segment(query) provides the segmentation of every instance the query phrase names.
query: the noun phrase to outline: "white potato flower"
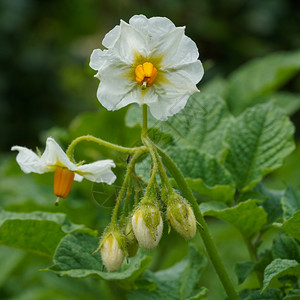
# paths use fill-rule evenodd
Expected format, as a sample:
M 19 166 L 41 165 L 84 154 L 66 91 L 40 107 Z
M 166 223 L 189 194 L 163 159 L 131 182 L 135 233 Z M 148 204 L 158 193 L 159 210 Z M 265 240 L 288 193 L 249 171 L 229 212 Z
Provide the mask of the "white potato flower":
M 114 182 L 116 178 L 115 174 L 111 170 L 111 168 L 116 166 L 112 160 L 104 160 L 98 161 L 88 164 L 77 165 L 73 163 L 62 149 L 53 138 L 49 137 L 46 142 L 46 147 L 44 153 L 40 156 L 28 148 L 19 146 L 14 146 L 10 149 L 13 151 L 19 151 L 16 159 L 24 173 L 30 173 L 32 172 L 40 174 L 50 172 L 55 172 L 54 177 L 54 194 L 60 198 L 66 198 L 70 190 L 73 183 L 73 180 L 80 181 L 84 178 L 94 182 L 104 182 L 110 184 Z
M 152 114 L 156 119 L 165 120 L 183 109 L 190 95 L 199 91 L 195 85 L 201 80 L 204 72 L 202 65 L 198 58 L 199 54 L 195 43 L 185 35 L 185 27 L 176 27 L 168 18 L 158 17 L 147 18 L 143 15 L 135 15 L 129 20 L 129 24 L 121 20 L 120 25 L 115 26 L 111 31 L 107 33 L 102 42 L 106 50 L 95 49 L 91 56 L 90 67 L 98 71 L 95 76 L 100 79 L 97 96 L 102 105 L 109 110 L 117 110 L 131 103 L 147 104 Z

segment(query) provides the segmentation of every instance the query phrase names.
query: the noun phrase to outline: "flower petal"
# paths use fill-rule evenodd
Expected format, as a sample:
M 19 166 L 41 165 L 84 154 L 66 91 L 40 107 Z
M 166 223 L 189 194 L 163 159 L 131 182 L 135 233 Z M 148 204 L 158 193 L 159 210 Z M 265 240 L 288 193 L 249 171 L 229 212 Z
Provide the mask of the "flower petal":
M 145 90 L 143 90 L 139 87 L 138 87 L 136 95 L 137 99 L 136 97 L 137 101 L 136 102 L 140 104 L 148 104 L 154 103 L 158 101 L 158 95 L 156 91 L 153 87 L 148 88 Z
M 76 171 L 77 167 L 74 163 L 72 163 L 66 154 L 53 138 L 49 137 L 46 142 L 46 148 L 41 158 L 46 165 L 53 168 L 54 167 L 65 167 L 72 171 Z
M 158 96 L 158 101 L 148 104 L 150 111 L 154 117 L 160 120 L 167 120 L 168 117 L 175 114 L 185 107 L 187 101 L 190 95 L 194 93 L 199 91 L 194 83 L 190 77 L 185 71 L 180 69 L 181 70 L 175 70 L 168 72 L 164 72 L 165 82 L 159 84 L 154 88 Z
M 120 26 L 118 25 L 116 26 L 106 34 L 102 42 L 102 45 L 107 48 L 109 49 L 109 48 L 113 47 L 115 43 L 119 37 L 120 33 Z
M 175 29 L 175 25 L 167 18 L 163 17 L 153 17 L 149 19 L 148 19 L 143 15 L 135 15 L 129 20 L 129 24 L 133 27 L 138 31 L 142 33 L 146 38 L 148 45 L 160 39 L 161 37 Z
M 100 70 L 107 62 L 111 54 L 110 53 L 108 50 L 94 49 L 91 55 L 90 62 L 90 67 L 95 70 Z
M 198 58 L 199 57 L 199 53 L 196 45 L 195 42 L 185 35 L 184 34 L 176 45 L 176 48 L 174 47 L 172 56 L 168 54 L 164 58 L 162 63 L 164 68 L 180 66 L 188 64 L 195 62 Z
M 172 31 L 167 34 L 164 35 L 157 38 L 157 40 L 153 40 L 152 44 L 148 46 L 151 48 L 151 52 L 150 56 L 155 57 L 162 57 L 161 67 L 164 68 L 169 66 L 168 62 L 168 58 L 173 57 L 178 52 L 178 48 L 184 35 L 184 27 L 177 27 Z
M 151 103 L 149 106 L 151 114 L 157 119 L 163 121 L 165 121 L 170 117 L 177 113 L 182 109 L 184 108 L 190 96 L 189 94 L 186 94 L 178 96 L 178 98 L 171 98 L 173 99 L 167 98 L 159 98 L 159 100 L 155 103 Z
M 121 20 L 120 27 L 120 34 L 118 39 L 115 43 L 112 49 L 113 53 L 122 61 L 127 64 L 132 65 L 135 59 L 136 53 L 145 57 L 148 57 L 149 51 L 147 48 L 146 37 L 139 31 L 125 22 Z
M 45 173 L 51 171 L 51 167 L 50 169 L 39 156 L 31 150 L 25 147 L 15 146 L 14 146 L 10 149 L 13 151 L 19 151 L 16 158 L 17 162 L 20 166 L 23 172 L 28 174 L 32 172 L 40 174 Z
M 193 62 L 188 64 L 182 65 L 180 67 L 174 68 L 177 70 L 181 72 L 184 72 L 186 77 L 187 77 L 195 84 L 197 84 L 202 78 L 204 74 L 204 70 L 202 64 L 199 60 L 197 60 Z
M 164 79 L 162 82 L 158 83 L 156 88 L 157 90 L 162 96 L 170 98 L 175 96 L 177 94 L 182 94 L 187 93 L 192 94 L 199 91 L 195 84 L 193 79 L 196 79 L 192 77 L 191 77 L 189 73 L 184 70 L 186 69 L 180 68 L 178 69 L 174 69 L 165 71 L 161 71 L 163 74 Z
M 165 17 L 153 17 L 149 19 L 149 29 L 150 33 L 154 36 L 159 36 L 166 34 L 170 32 L 176 28 L 173 22 L 167 18 Z
M 76 173 L 91 181 L 99 183 L 104 182 L 108 184 L 111 184 L 115 181 L 116 177 L 114 173 L 111 170 L 112 167 L 115 167 L 115 163 L 111 160 L 102 160 L 93 163 L 82 165 L 78 167 Z
M 131 103 L 136 102 L 135 98 L 137 98 L 133 96 L 138 85 L 136 81 L 131 80 L 129 76 L 132 71 L 131 67 L 124 64 L 117 59 L 115 61 L 103 69 L 101 73 L 101 78 L 97 93 L 97 97 L 100 102 L 105 108 L 109 110 L 113 110 L 121 108 Z
M 80 175 L 76 173 L 75 174 L 74 180 L 78 182 L 81 182 L 83 180 L 83 176 Z

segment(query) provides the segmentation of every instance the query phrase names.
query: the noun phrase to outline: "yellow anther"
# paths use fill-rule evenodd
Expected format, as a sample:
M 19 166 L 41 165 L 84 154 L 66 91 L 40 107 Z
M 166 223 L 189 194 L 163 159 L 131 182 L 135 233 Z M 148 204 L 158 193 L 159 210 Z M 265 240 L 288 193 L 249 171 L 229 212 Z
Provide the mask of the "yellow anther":
M 148 62 L 146 62 L 143 64 L 144 76 L 147 77 L 151 77 L 153 72 L 154 67 L 152 63 Z
M 153 64 L 149 62 L 146 62 L 142 64 L 144 65 L 138 65 L 135 70 L 136 80 L 142 87 L 142 89 L 145 89 L 147 87 L 151 87 L 154 83 L 156 79 L 157 75 L 157 70 L 153 65 Z

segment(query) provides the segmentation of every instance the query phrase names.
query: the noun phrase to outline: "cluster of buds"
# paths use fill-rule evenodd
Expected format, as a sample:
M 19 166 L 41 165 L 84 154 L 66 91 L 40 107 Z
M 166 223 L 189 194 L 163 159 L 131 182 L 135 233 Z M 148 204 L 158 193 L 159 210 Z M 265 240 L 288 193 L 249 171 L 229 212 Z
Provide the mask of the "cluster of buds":
M 97 251 L 101 250 L 101 255 L 103 263 L 108 271 L 117 271 L 120 267 L 123 261 L 124 257 L 130 257 L 135 255 L 139 246 L 145 249 L 152 249 L 157 246 L 162 236 L 163 230 L 163 221 L 161 208 L 156 193 L 147 193 L 142 199 L 133 212 L 127 219 L 127 221 L 122 230 L 115 226 L 112 228 L 108 227 L 102 238 Z M 166 205 L 166 216 L 168 221 L 170 233 L 171 226 L 186 240 L 191 239 L 196 234 L 196 219 L 191 205 L 181 196 L 173 190 L 166 192 L 163 189 L 161 192 L 162 200 Z

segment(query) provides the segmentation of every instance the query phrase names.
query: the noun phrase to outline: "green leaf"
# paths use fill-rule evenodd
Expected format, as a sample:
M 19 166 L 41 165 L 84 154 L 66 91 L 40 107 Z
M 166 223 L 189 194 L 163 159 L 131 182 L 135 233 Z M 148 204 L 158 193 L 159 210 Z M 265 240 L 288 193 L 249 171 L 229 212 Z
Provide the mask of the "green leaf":
M 173 147 L 169 149 L 168 153 L 177 165 L 187 179 L 187 182 L 192 189 L 199 194 L 208 196 L 214 200 L 225 202 L 232 201 L 235 192 L 234 183 L 229 172 L 213 157 L 207 154 L 201 153 L 194 148 L 180 147 Z
M 254 268 L 254 263 L 250 261 L 246 261 L 244 262 L 240 262 L 236 263 L 235 268 L 235 272 L 238 279 L 238 284 L 242 284 L 246 279 L 252 272 Z
M 283 208 L 283 216 L 284 220 L 286 220 L 292 217 L 296 211 L 300 210 L 300 190 L 296 189 L 295 187 L 289 186 L 288 186 L 281 200 L 282 210 Z
M 204 84 L 201 88 L 201 93 L 205 94 L 209 94 L 216 95 L 222 97 L 223 97 L 224 94 L 226 90 L 227 84 L 227 80 L 221 77 L 216 77 Z
M 147 268 L 151 261 L 151 257 L 147 256 L 144 251 L 140 249 L 136 256 L 129 259 L 129 265 L 124 262 L 119 272 L 109 272 L 103 271 L 103 265 L 101 259 L 100 253 L 92 254 L 98 246 L 100 239 L 88 233 L 77 231 L 79 232 L 74 232 L 64 237 L 58 246 L 54 256 L 54 266 L 46 270 L 56 273 L 61 276 L 67 276 L 75 278 L 84 278 L 90 276 L 95 276 L 105 280 L 124 281 L 129 282 L 133 281 Z
M 263 276 L 264 271 L 267 266 L 273 261 L 273 258 L 271 250 L 268 249 L 259 254 L 259 258 L 255 263 L 254 267 L 254 271 L 255 271 L 259 273 Z
M 5 282 L 9 277 L 10 275 L 17 267 L 24 258 L 25 254 L 26 253 L 17 249 L 12 249 L 8 247 L 1 246 L 0 249 L 0 271 L 1 269 L 0 276 L 0 289 Z
M 271 96 L 271 99 L 275 101 L 277 105 L 283 109 L 288 115 L 291 115 L 298 111 L 300 108 L 300 95 L 287 92 L 278 92 Z
M 240 300 L 282 300 L 282 294 L 280 290 L 278 289 L 269 289 L 262 295 L 260 290 L 256 289 L 250 290 L 252 289 L 247 289 L 240 292 L 239 297 L 240 295 Z
M 67 219 L 65 214 L 59 213 L 47 213 L 43 212 L 23 213 L 8 212 L 6 211 L 0 210 L 0 243 L 12 247 L 18 248 L 41 255 L 52 257 L 57 246 L 62 238 L 68 233 L 85 228 L 83 225 L 78 225 L 70 223 Z
M 283 223 L 284 224 L 276 223 L 273 225 L 280 228 L 283 230 L 289 235 L 299 240 L 300 240 L 300 211 L 297 211 L 292 218 L 290 218 Z
M 273 175 L 275 179 L 277 179 L 278 184 L 279 183 L 286 182 L 290 184 L 299 188 L 300 168 L 296 167 L 300 165 L 300 141 L 298 138 L 296 141 L 296 148 L 286 160 L 284 166 L 279 169 L 275 171 Z
M 297 112 L 300 108 L 300 95 L 298 94 L 291 93 L 287 92 L 283 91 L 285 92 L 277 92 L 273 94 L 257 98 L 251 100 L 251 107 L 260 103 L 273 102 L 284 110 L 286 114 L 291 115 L 292 115 Z
M 232 201 L 235 190 L 233 181 L 230 174 L 219 161 L 226 151 L 226 147 L 223 143 L 226 131 L 232 120 L 232 117 L 228 110 L 224 100 L 216 96 L 197 93 L 190 98 L 185 108 L 179 113 L 164 122 L 157 121 L 148 113 L 149 130 L 151 134 L 151 128 L 155 128 L 155 139 L 160 145 L 177 164 L 188 180 L 191 188 L 198 193 L 210 197 L 215 200 L 227 202 Z M 132 127 L 137 124 L 141 124 L 141 117 L 136 106 L 131 106 L 126 116 L 126 124 Z M 164 137 L 167 135 L 173 136 L 172 142 Z M 147 170 L 143 164 L 140 169 Z M 158 135 L 161 131 L 161 137 Z
M 209 95 L 201 93 L 196 93 L 190 97 L 186 106 L 182 111 L 164 122 L 158 121 L 152 117 L 150 113 L 148 115 L 148 128 L 157 128 L 163 133 L 171 134 L 174 138 L 175 143 L 182 146 L 193 147 L 198 151 L 203 153 L 220 156 L 226 149 L 223 143 L 226 130 L 232 119 L 224 100 L 214 95 Z M 126 116 L 126 124 L 131 127 L 142 122 L 141 115 L 139 112 L 139 107 L 134 105 L 130 107 Z M 165 144 L 164 150 L 169 146 Z
M 256 106 L 247 110 L 235 120 L 229 130 L 226 138 L 229 148 L 225 163 L 226 168 L 230 171 L 236 183 L 239 190 L 244 191 L 252 189 L 265 175 L 282 166 L 283 160 L 294 148 L 293 136 L 294 128 L 291 122 L 281 109 L 270 103 Z
M 266 267 L 264 274 L 264 277 L 262 293 L 271 285 L 276 283 L 280 277 L 286 276 L 287 275 L 300 277 L 300 264 L 295 260 L 282 259 L 278 258 L 274 260 Z
M 254 99 L 271 93 L 277 90 L 281 86 L 283 85 L 299 71 L 300 65 L 300 51 L 296 51 L 292 52 L 286 52 L 278 53 L 261 58 L 256 59 L 244 65 L 233 73 L 230 77 L 225 95 L 230 107 L 237 113 L 243 111 L 247 106 L 251 105 Z
M 274 240 L 272 246 L 272 254 L 275 260 L 277 258 L 286 259 L 291 259 L 300 262 L 300 248 L 297 242 L 291 237 L 287 236 L 283 234 L 279 234 Z
M 282 207 L 280 204 L 281 199 L 284 193 L 284 191 L 278 190 L 273 190 L 266 188 L 261 182 L 255 187 L 255 191 L 259 192 L 262 195 L 266 197 L 266 199 L 264 200 L 262 205 L 265 210 L 266 211 L 268 216 L 268 220 L 267 222 L 268 224 L 272 224 L 279 219 L 281 219 L 283 214 Z
M 203 195 L 207 196 L 216 201 L 229 202 L 233 201 L 235 191 L 233 187 L 229 184 L 228 185 L 216 184 L 212 186 L 208 185 L 205 181 L 200 178 L 196 179 L 188 178 L 186 178 L 186 181 L 192 190 L 202 195 Z M 209 173 L 213 175 L 217 173 Z M 207 171 L 206 175 L 209 174 Z
M 186 258 L 168 269 L 156 272 L 146 271 L 144 277 L 148 280 L 155 283 L 157 287 L 156 291 L 148 291 L 144 290 L 130 291 L 128 294 L 128 299 L 131 300 L 143 299 L 148 300 L 158 300 L 163 299 L 170 300 L 174 300 L 178 299 L 183 300 L 192 300 L 201 299 L 206 296 L 207 289 L 198 285 L 201 274 L 206 264 L 206 258 L 198 251 L 194 245 L 190 244 L 189 247 L 189 253 Z
M 296 289 L 289 291 L 285 297 L 284 296 L 283 300 L 299 300 L 300 298 L 300 289 Z
M 230 208 L 220 209 L 220 204 L 218 208 L 217 206 L 209 202 L 207 203 L 200 204 L 200 209 L 204 215 L 213 216 L 232 224 L 234 226 L 244 235 L 250 238 L 260 230 L 267 220 L 267 215 L 263 208 L 257 205 L 255 200 L 249 200 L 245 202 L 242 202 L 235 206 Z

